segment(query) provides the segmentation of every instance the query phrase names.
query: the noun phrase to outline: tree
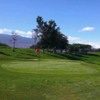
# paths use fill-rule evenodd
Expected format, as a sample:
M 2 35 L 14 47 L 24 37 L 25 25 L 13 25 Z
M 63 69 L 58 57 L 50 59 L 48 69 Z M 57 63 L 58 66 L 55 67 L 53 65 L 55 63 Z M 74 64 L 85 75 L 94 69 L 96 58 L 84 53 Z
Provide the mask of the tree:
M 64 34 L 59 34 L 59 41 L 57 45 L 57 49 L 60 49 L 60 52 L 62 52 L 62 50 L 66 50 L 68 45 L 68 41 L 67 36 L 63 35 Z
M 81 44 L 80 47 L 80 52 L 85 54 L 89 52 L 90 50 L 91 52 L 92 46 L 91 45 L 85 44 Z
M 64 38 L 66 37 L 62 34 L 61 34 L 59 26 L 58 28 L 57 25 L 54 20 L 51 20 L 47 22 L 47 21 L 44 22 L 42 17 L 38 16 L 37 19 L 37 25 L 38 23 L 37 27 L 38 31 L 43 34 L 41 34 L 41 40 L 40 38 L 39 44 L 40 44 L 42 48 L 46 48 L 50 49 L 57 48 L 62 49 L 66 47 L 66 45 L 68 42 L 67 38 Z M 63 43 L 63 46 L 61 46 L 61 43 Z
M 75 53 L 80 52 L 78 50 L 78 46 L 75 44 L 69 44 L 68 48 L 69 46 L 69 52 L 71 53 Z
M 11 41 L 13 44 L 12 48 L 13 46 L 13 53 L 15 50 L 15 46 L 17 39 L 17 33 L 13 31 L 11 34 L 12 34 Z
M 69 51 L 72 53 L 81 53 L 85 54 L 90 51 L 91 51 L 92 46 L 91 45 L 83 44 L 71 44 L 73 45 L 69 45 Z
M 32 32 L 32 37 L 34 41 L 34 45 L 35 49 L 39 40 L 39 36 L 40 38 L 38 29 L 33 29 Z

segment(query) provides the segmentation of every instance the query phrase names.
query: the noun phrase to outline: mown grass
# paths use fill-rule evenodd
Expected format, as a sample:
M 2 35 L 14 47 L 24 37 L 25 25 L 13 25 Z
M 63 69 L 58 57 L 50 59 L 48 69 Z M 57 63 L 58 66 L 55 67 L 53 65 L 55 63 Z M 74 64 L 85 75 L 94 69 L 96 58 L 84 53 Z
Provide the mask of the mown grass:
M 5 64 L 2 65 L 2 67 L 8 70 L 18 72 L 25 73 L 29 73 L 44 74 L 93 74 L 98 72 L 100 70 L 95 70 L 97 69 L 90 66 L 92 65 L 84 63 L 83 62 L 75 61 L 58 60 L 43 60 L 41 61 L 37 59 L 37 61 L 16 61 Z
M 1 54 L 3 59 L 0 60 L 0 100 L 100 100 L 100 55 L 96 53 L 90 53 L 87 55 L 82 55 L 64 54 L 54 54 L 50 53 L 40 54 L 39 55 L 35 54 L 34 53 L 32 49 L 18 49 L 17 48 L 15 52 L 13 52 L 9 49 L 4 50 L 2 49 L 0 54 L 0 58 L 1 58 Z

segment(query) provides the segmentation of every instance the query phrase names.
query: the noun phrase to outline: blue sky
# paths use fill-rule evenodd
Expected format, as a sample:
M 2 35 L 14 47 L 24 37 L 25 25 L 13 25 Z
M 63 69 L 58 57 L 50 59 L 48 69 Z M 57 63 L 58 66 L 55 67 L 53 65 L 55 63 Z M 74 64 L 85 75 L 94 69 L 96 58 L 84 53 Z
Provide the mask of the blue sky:
M 97 48 L 100 48 L 100 0 L 0 0 L 0 34 L 9 34 L 12 32 L 10 31 L 15 31 L 19 34 L 23 36 L 31 37 L 31 32 L 33 28 L 36 28 L 36 19 L 38 15 L 43 17 L 43 18 L 45 21 L 50 20 L 52 19 L 56 21 L 57 24 L 60 28 L 62 33 L 68 36 L 70 43 L 87 43 Z

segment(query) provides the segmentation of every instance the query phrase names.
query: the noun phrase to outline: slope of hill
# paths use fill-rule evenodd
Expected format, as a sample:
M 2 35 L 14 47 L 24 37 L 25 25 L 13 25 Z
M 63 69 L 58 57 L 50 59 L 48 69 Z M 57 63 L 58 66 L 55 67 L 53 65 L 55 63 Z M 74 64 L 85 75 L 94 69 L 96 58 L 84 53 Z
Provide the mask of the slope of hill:
M 42 52 L 39 54 L 35 53 L 34 50 L 35 49 L 25 48 L 21 48 L 15 49 L 15 52 L 12 51 L 12 48 L 5 48 L 1 47 L 0 50 L 0 60 L 6 60 L 15 59 L 19 59 L 17 60 L 22 59 L 30 60 L 33 59 L 31 60 L 36 59 L 61 59 L 70 60 L 83 61 L 88 63 L 100 65 L 100 61 L 99 63 L 100 59 L 100 52 L 91 52 L 87 54 L 77 54 L 63 53 L 54 53 L 48 52 L 42 53 Z
M 0 48 L 2 48 L 5 47 L 3 48 L 8 47 L 6 48 L 10 47 L 6 44 L 0 43 Z

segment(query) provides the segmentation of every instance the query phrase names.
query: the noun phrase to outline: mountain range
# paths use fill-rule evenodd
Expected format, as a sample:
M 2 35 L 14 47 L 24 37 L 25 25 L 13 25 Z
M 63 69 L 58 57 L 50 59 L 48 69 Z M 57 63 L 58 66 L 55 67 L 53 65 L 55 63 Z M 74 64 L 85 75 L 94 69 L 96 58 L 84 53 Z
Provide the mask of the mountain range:
M 28 48 L 34 44 L 34 40 L 32 38 L 28 38 L 20 36 L 17 36 L 17 41 L 16 39 L 15 47 L 20 48 Z M 0 34 L 0 43 L 3 43 L 8 45 L 11 46 L 13 45 L 12 39 L 12 35 L 2 34 Z

